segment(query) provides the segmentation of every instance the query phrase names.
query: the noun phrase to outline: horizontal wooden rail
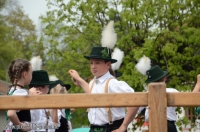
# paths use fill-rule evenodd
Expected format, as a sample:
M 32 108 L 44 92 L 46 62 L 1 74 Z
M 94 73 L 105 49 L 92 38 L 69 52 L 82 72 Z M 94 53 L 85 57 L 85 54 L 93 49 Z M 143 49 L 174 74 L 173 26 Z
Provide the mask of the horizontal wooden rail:
M 167 93 L 167 106 L 200 106 L 200 93 L 184 92 L 181 92 L 177 93 Z
M 117 94 L 77 94 L 55 95 L 50 95 L 28 96 L 0 96 L 0 110 L 11 109 L 28 109 L 47 108 L 68 108 L 72 107 L 77 108 L 100 107 L 117 107 L 138 106 L 147 106 L 148 104 L 148 93 L 144 93 L 136 92 L 135 93 Z M 180 92 L 178 93 L 167 93 L 167 106 L 200 106 L 200 93 Z
M 48 95 L 28 96 L 0 96 L 0 108 L 1 110 L 12 109 L 28 109 L 49 108 L 78 108 L 99 107 L 114 107 L 141 106 L 147 106 L 148 104 L 148 93 L 144 93 L 136 92 L 138 93 L 110 94 L 68 94 L 62 95 L 64 94 L 54 95 Z

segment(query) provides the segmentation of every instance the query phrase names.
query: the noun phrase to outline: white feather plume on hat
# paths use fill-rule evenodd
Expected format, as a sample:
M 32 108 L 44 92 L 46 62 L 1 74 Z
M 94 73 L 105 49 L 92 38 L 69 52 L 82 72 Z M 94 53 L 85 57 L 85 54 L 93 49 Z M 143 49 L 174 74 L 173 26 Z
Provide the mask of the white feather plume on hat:
M 147 57 L 145 55 L 141 58 L 140 59 L 136 65 L 135 68 L 136 66 L 136 68 L 141 74 L 146 75 L 146 71 L 150 69 L 151 67 L 151 60 Z
M 115 32 L 114 25 L 114 21 L 110 21 L 107 26 L 103 29 L 102 34 L 102 35 L 101 41 L 102 47 L 106 47 L 112 49 L 113 49 L 115 45 L 117 40 L 117 36 Z
M 50 75 L 49 78 L 50 81 L 54 81 L 59 80 L 55 75 Z
M 34 56 L 36 57 L 32 57 L 30 61 L 33 71 L 41 70 L 42 62 L 42 58 L 41 60 L 40 56 Z
M 112 69 L 113 71 L 114 69 L 114 71 L 119 69 L 122 62 L 124 56 L 124 52 L 119 49 L 120 48 L 115 48 L 112 54 L 112 59 L 116 59 L 117 61 L 118 62 L 114 63 L 111 65 Z

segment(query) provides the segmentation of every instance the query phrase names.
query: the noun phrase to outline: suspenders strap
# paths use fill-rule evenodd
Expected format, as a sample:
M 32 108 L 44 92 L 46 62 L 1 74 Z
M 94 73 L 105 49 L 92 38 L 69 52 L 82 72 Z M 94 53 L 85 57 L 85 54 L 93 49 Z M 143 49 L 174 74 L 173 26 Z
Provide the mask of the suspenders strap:
M 111 111 L 109 107 L 107 108 L 106 109 L 106 110 L 108 114 L 108 116 L 109 124 L 113 124 L 112 119 Z M 108 84 L 111 79 L 112 79 L 114 78 L 109 78 L 106 83 L 105 88 L 105 93 L 108 93 Z
M 112 121 L 111 111 L 110 108 L 106 108 L 106 110 L 108 114 L 109 125 L 110 124 L 114 123 Z M 105 93 L 108 93 L 108 85 L 110 80 L 114 78 L 109 78 L 106 83 L 105 88 Z M 89 90 L 89 93 L 91 93 L 94 85 L 95 79 L 92 83 L 92 84 Z M 87 112 L 88 112 L 90 108 L 87 108 Z

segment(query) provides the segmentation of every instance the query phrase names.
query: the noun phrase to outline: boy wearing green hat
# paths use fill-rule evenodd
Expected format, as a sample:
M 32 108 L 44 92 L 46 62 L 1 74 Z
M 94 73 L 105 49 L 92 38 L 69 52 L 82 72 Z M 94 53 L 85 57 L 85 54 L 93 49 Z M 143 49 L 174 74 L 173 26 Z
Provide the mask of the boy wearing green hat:
M 52 118 L 49 113 L 49 110 L 47 109 L 35 109 L 30 111 L 31 113 L 31 123 L 32 123 L 34 127 L 32 128 L 31 132 L 38 132 L 42 131 L 51 132 L 55 132 L 56 125 L 57 124 L 53 123 Z M 49 85 L 50 85 L 53 83 L 49 81 L 48 73 L 46 71 L 42 70 L 36 70 L 38 71 L 33 71 L 32 76 L 32 81 L 30 83 L 29 88 L 29 93 L 30 95 L 47 94 L 49 91 Z M 54 110 L 53 112 L 55 112 Z
M 147 79 L 145 82 L 147 83 L 156 82 L 163 82 L 165 83 L 167 79 L 168 70 L 167 72 L 167 70 L 163 70 L 157 65 L 150 68 L 150 69 L 146 71 Z M 167 118 L 168 132 L 177 132 L 177 129 L 175 123 L 177 121 L 176 110 L 175 112 L 176 108 L 177 107 L 167 107 Z M 172 88 L 166 88 L 166 92 L 179 92 L 176 89 Z M 148 122 L 148 107 L 145 112 L 145 121 Z
M 83 88 L 86 93 L 133 93 L 134 91 L 128 84 L 123 81 L 118 81 L 115 77 L 110 74 L 109 70 L 111 66 L 111 64 L 117 62 L 117 60 L 113 59 L 111 59 L 111 54 L 110 50 L 106 47 L 93 47 L 92 52 L 91 50 L 90 56 L 83 56 L 90 61 L 90 70 L 93 75 L 94 75 L 94 79 L 90 81 L 90 83 L 89 84 L 81 78 L 75 70 L 69 70 L 69 72 L 68 72 L 72 77 L 75 84 L 75 85 L 80 86 Z M 128 107 L 127 109 L 127 113 L 125 116 L 125 110 L 124 106 L 119 108 L 108 108 L 110 109 L 102 108 L 90 108 L 88 112 L 88 118 L 91 125 L 90 128 L 90 132 L 96 132 L 94 131 L 105 132 L 110 132 L 118 129 L 122 132 L 125 132 L 129 124 L 133 119 L 135 116 L 138 109 L 139 108 L 133 107 Z

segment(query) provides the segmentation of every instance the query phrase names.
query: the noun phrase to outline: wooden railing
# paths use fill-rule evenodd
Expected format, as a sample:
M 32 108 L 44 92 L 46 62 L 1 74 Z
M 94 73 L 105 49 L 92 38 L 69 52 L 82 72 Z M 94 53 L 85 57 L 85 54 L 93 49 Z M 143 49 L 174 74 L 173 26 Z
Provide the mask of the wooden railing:
M 135 93 L 111 94 L 70 94 L 62 95 L 64 94 L 54 95 L 50 95 L 28 96 L 0 96 L 0 110 L 15 109 L 28 109 L 49 108 L 78 108 L 101 107 L 113 107 L 144 106 L 149 106 L 149 132 L 167 132 L 167 127 L 166 106 L 200 106 L 200 93 L 166 93 L 166 85 L 163 83 L 152 83 L 148 85 L 148 93 L 135 92 Z

